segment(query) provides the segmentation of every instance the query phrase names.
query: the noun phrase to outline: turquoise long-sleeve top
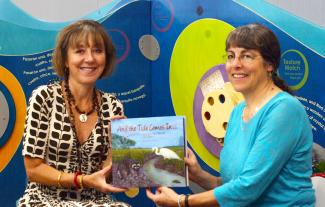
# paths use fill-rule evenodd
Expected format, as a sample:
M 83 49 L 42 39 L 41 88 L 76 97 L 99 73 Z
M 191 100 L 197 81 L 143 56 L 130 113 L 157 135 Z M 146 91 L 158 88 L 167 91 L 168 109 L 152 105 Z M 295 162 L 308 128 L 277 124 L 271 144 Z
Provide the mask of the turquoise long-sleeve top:
M 313 140 L 311 127 L 309 119 L 303 106 L 296 98 L 285 92 L 279 92 L 260 109 L 250 120 L 246 122 L 242 120 L 242 114 L 245 107 L 246 103 L 242 102 L 237 105 L 232 112 L 225 137 L 225 143 L 220 155 L 220 173 L 224 184 L 214 189 L 214 196 L 221 206 L 229 207 L 254 206 L 262 207 L 267 206 L 277 207 L 284 206 L 286 207 L 291 206 L 307 207 L 314 206 L 315 198 L 310 177 L 312 173 L 312 146 Z

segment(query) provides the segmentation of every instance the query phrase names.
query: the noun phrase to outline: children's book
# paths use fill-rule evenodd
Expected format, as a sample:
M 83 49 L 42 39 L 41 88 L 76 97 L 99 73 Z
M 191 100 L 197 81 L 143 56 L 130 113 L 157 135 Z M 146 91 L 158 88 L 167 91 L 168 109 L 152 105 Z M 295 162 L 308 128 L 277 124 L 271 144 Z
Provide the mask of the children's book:
M 125 188 L 138 187 L 154 187 L 158 186 L 181 187 L 188 186 L 188 173 L 184 161 L 186 154 L 186 149 L 185 116 L 166 116 L 164 117 L 132 118 L 115 120 L 111 121 L 112 143 L 112 185 Z

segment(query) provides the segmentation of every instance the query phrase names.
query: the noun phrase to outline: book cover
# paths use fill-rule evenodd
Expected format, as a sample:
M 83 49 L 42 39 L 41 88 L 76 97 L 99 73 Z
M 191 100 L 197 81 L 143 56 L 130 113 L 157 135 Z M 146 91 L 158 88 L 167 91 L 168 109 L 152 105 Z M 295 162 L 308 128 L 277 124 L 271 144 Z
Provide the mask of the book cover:
M 158 186 L 181 187 L 188 186 L 188 177 L 187 168 L 184 162 L 184 158 L 186 151 L 185 120 L 185 116 L 167 116 L 163 117 L 132 118 L 116 120 L 112 121 L 111 125 L 112 139 L 112 185 L 126 188 L 137 187 L 154 187 Z

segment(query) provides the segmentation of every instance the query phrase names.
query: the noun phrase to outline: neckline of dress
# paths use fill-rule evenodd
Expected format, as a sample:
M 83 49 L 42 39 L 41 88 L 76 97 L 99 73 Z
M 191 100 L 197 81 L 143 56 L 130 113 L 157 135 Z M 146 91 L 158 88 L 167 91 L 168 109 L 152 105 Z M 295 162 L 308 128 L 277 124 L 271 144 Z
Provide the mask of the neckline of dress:
M 268 105 L 278 96 L 284 93 L 284 91 L 280 91 L 276 93 L 265 103 L 265 104 L 261 106 L 257 112 L 248 120 L 245 121 L 243 118 L 243 116 L 244 110 L 246 106 L 246 102 L 243 103 L 243 106 L 241 112 L 241 123 L 245 124 L 246 125 L 250 123 L 255 117 L 257 117 L 258 114 Z
M 87 138 L 84 142 L 80 143 L 79 139 L 75 136 L 76 142 L 78 143 L 79 147 L 83 147 L 83 145 L 84 145 L 88 142 L 90 137 L 93 136 L 94 136 L 94 132 L 100 123 L 101 122 L 103 122 L 102 117 L 99 117 L 98 118 L 95 124 L 93 130 L 92 128 L 91 132 Z M 60 81 L 59 83 L 58 81 L 57 85 L 60 90 L 60 95 L 63 101 L 65 115 L 66 113 L 68 116 L 69 117 L 69 113 L 67 107 L 68 107 L 65 102 L 64 94 L 63 89 Z M 104 93 L 100 90 L 98 90 L 99 94 L 100 94 L 99 103 L 99 111 L 102 111 L 103 107 L 103 98 Z M 70 118 L 69 119 L 69 124 L 72 125 L 71 121 Z M 100 112 L 101 116 L 102 116 L 102 112 Z

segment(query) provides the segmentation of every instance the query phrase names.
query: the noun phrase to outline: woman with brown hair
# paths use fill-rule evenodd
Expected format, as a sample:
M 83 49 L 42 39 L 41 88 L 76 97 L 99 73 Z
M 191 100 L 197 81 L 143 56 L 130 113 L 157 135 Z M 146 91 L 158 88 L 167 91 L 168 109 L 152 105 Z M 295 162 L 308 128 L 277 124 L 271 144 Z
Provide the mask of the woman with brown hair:
M 279 42 L 273 32 L 260 24 L 249 24 L 236 29 L 229 34 L 226 43 L 226 69 L 229 79 L 235 90 L 242 93 L 244 97 L 244 101 L 238 104 L 232 111 L 225 136 L 225 143 L 220 155 L 220 171 L 221 177 L 216 177 L 203 170 L 199 165 L 192 150 L 188 150 L 189 156 L 185 160 L 189 168 L 190 178 L 208 191 L 191 195 L 178 195 L 172 189 L 165 187 L 159 187 L 154 195 L 148 188 L 147 196 L 159 205 L 167 207 L 186 207 L 225 206 L 229 207 L 258 206 L 278 207 L 299 206 L 310 207 L 314 206 L 315 198 L 310 177 L 312 173 L 312 147 L 313 139 L 309 119 L 302 105 L 296 98 L 292 96 L 289 87 L 278 77 L 277 72 L 281 55 Z
M 34 90 L 30 98 L 28 107 L 24 133 L 23 152 L 25 166 L 28 179 L 27 187 L 23 196 L 19 201 L 19 206 L 96 206 L 125 207 L 131 205 L 114 201 L 109 193 L 122 192 L 127 189 L 117 188 L 106 182 L 111 170 L 111 161 L 110 150 L 111 146 L 110 119 L 124 116 L 123 106 L 117 98 L 110 94 L 97 90 L 95 86 L 97 80 L 112 73 L 115 60 L 115 50 L 111 40 L 101 25 L 95 21 L 89 20 L 80 20 L 64 28 L 59 34 L 53 56 L 53 63 L 56 73 L 64 80 L 57 83 L 41 86 Z

